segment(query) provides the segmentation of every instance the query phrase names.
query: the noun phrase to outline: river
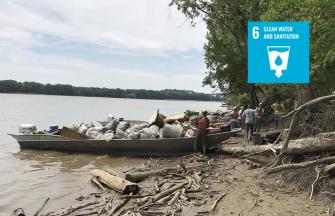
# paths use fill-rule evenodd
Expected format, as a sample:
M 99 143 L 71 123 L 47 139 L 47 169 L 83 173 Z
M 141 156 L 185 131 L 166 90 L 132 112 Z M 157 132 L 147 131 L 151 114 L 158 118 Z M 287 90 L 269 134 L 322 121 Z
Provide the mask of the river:
M 22 207 L 29 216 L 36 212 L 41 206 L 46 198 L 50 198 L 46 208 L 51 209 L 67 205 L 69 201 L 80 194 L 90 186 L 90 169 L 95 168 L 111 168 L 115 170 L 124 170 L 131 166 L 135 166 L 144 162 L 145 158 L 137 158 L 115 157 L 108 155 L 100 155 L 76 153 L 67 153 L 52 151 L 38 151 L 21 149 L 14 139 L 7 135 L 7 133 L 16 133 L 21 123 L 33 123 L 40 129 L 46 129 L 51 125 L 71 125 L 72 123 L 93 122 L 106 119 L 109 113 L 127 119 L 148 120 L 153 113 L 159 108 L 160 113 L 167 115 L 183 113 L 186 109 L 199 111 L 205 109 L 212 111 L 220 109 L 221 103 L 217 102 L 162 100 L 125 99 L 113 98 L 83 97 L 17 94 L 0 94 L 0 180 L 0 215 L 10 215 L 14 209 Z

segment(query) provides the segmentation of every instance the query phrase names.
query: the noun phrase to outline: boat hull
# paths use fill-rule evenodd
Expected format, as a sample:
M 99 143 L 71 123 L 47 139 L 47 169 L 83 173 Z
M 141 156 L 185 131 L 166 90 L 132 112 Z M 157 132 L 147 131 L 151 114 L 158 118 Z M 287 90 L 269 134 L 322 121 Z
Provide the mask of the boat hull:
M 93 152 L 119 155 L 144 156 L 162 156 L 181 155 L 193 153 L 193 147 L 195 139 L 194 137 L 186 138 L 152 139 L 129 140 L 123 139 L 118 139 L 106 141 L 107 140 L 95 140 L 91 139 L 85 140 L 76 140 L 64 137 L 51 135 L 20 135 L 8 134 L 15 138 L 22 148 L 38 149 L 43 150 L 75 151 L 76 152 Z M 214 147 L 223 141 L 235 135 L 240 130 L 232 130 L 234 131 L 210 134 L 206 137 L 207 148 L 212 148 Z M 198 149 L 202 149 L 199 145 Z

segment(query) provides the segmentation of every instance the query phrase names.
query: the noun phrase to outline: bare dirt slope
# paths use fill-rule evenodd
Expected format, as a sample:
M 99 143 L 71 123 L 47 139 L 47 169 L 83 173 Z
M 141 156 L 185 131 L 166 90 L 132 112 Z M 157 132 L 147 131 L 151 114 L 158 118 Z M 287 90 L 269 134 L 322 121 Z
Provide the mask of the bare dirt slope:
M 260 171 L 256 169 L 250 170 L 248 166 L 242 163 L 237 159 L 223 159 L 222 174 L 215 180 L 208 180 L 213 182 L 212 186 L 215 190 L 228 193 L 221 202 L 218 209 L 213 215 L 319 215 L 324 212 L 325 205 L 321 202 L 317 201 L 309 201 L 307 193 L 295 193 L 286 189 L 278 189 L 273 186 L 276 180 L 274 177 L 269 177 L 260 175 Z M 231 167 L 235 167 L 232 169 L 227 169 Z M 217 184 L 216 181 L 220 181 Z

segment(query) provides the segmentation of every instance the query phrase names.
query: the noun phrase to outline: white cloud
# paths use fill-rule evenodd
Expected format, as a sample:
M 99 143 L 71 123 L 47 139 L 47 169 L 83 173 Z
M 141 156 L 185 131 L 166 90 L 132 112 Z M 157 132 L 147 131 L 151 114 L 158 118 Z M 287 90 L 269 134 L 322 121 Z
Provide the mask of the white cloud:
M 185 17 L 174 8 L 168 6 L 169 0 L 164 1 L 150 0 L 135 1 L 131 0 L 114 1 L 106 0 L 56 0 L 4 1 L 0 1 L 0 26 L 7 26 L 18 29 L 19 34 L 25 33 L 37 33 L 55 36 L 67 40 L 76 40 L 99 44 L 111 47 L 120 46 L 126 49 L 139 50 L 165 50 L 174 49 L 178 50 L 195 49 L 201 49 L 204 41 L 205 27 L 201 22 L 197 28 L 191 28 L 189 22 L 184 23 Z M 17 33 L 12 32 L 15 38 Z
M 106 87 L 162 89 L 166 88 L 189 89 L 200 91 L 211 91 L 207 88 L 202 88 L 201 83 L 203 76 L 203 68 L 191 75 L 185 75 L 171 76 L 147 69 L 152 62 L 146 62 L 142 68 L 132 69 L 126 67 L 118 68 L 100 64 L 89 58 L 84 58 L 69 56 L 65 53 L 56 53 L 55 49 L 65 50 L 67 46 L 77 43 L 87 46 L 92 45 L 93 50 L 78 54 L 85 57 L 90 57 L 95 52 L 124 56 L 141 56 L 146 55 L 156 57 L 168 57 L 179 54 L 186 61 L 194 58 L 188 54 L 183 53 L 194 50 L 202 50 L 205 39 L 206 28 L 204 23 L 199 23 L 196 28 L 192 28 L 182 13 L 168 6 L 169 0 L 53 0 L 0 0 L 0 79 L 32 80 L 41 82 L 66 83 L 83 86 L 102 86 Z M 40 47 L 49 52 L 43 54 L 36 52 Z
M 141 89 L 141 88 L 158 90 L 163 89 L 189 89 L 202 92 L 212 92 L 209 88 L 203 88 L 201 84 L 203 78 L 201 73 L 195 74 L 180 74 L 174 75 L 157 73 L 140 70 L 133 70 L 118 68 L 111 68 L 95 63 L 83 60 L 50 55 L 40 55 L 30 52 L 12 52 L 9 57 L 11 63 L 0 62 L 1 68 L 0 73 L 0 77 L 5 77 L 8 79 L 14 79 L 20 81 L 35 81 L 45 83 L 57 83 L 72 84 L 78 86 L 91 86 L 113 88 Z

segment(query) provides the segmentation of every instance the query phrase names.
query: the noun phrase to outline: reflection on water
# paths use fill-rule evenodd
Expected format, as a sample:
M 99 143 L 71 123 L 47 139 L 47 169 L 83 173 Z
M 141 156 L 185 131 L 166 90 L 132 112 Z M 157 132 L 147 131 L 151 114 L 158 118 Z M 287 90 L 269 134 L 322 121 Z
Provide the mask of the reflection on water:
M 39 150 L 35 150 L 23 149 L 18 152 L 13 154 L 14 157 L 28 163 L 33 163 L 29 165 L 33 168 L 29 171 L 36 171 L 51 168 L 58 167 L 60 172 L 66 173 L 67 172 L 73 172 L 85 170 L 89 170 L 95 167 L 107 167 L 111 166 L 116 167 L 125 167 L 137 165 L 143 161 L 143 158 L 131 158 L 131 160 L 126 157 L 117 157 L 104 154 L 85 154 L 69 152 L 47 151 Z
M 1 174 L 0 183 L 0 216 L 9 215 L 15 208 L 23 207 L 28 215 L 34 214 L 47 197 L 51 198 L 46 207 L 47 211 L 67 204 L 76 196 L 89 190 L 96 191 L 95 187 L 90 184 L 90 169 L 95 168 L 109 168 L 119 172 L 135 166 L 141 166 L 146 158 L 136 158 L 116 157 L 108 155 L 73 153 L 50 151 L 20 150 L 19 146 L 13 138 L 9 137 L 6 133 L 16 133 L 20 123 L 31 123 L 36 124 L 38 128 L 46 128 L 50 125 L 68 125 L 85 121 L 93 121 L 105 119 L 109 113 L 130 119 L 147 120 L 155 110 L 160 109 L 161 113 L 169 115 L 183 112 L 187 109 L 198 111 L 204 109 L 217 110 L 221 103 L 187 101 L 138 100 L 130 99 L 97 98 L 58 96 L 0 94 L 1 105 L 0 110 L 0 170 Z

